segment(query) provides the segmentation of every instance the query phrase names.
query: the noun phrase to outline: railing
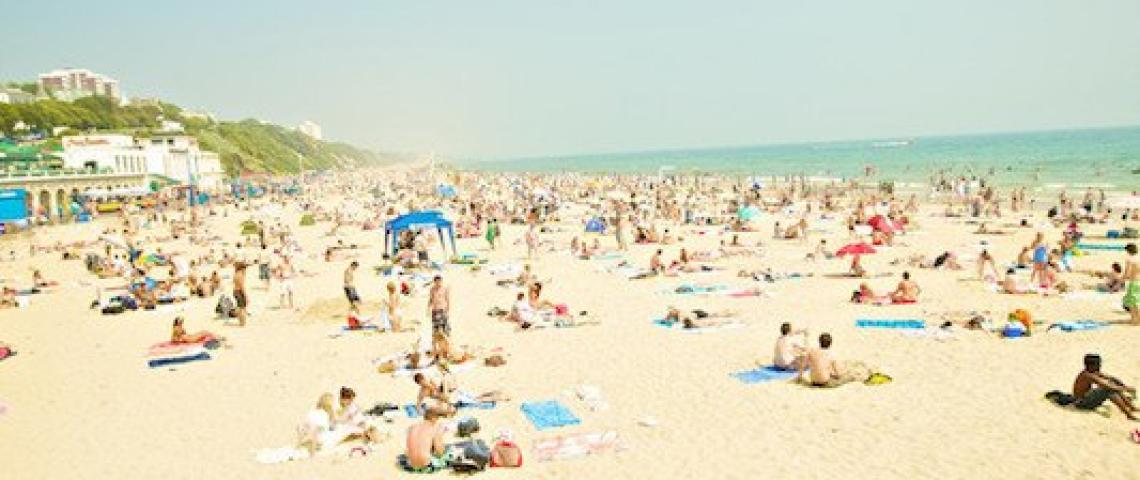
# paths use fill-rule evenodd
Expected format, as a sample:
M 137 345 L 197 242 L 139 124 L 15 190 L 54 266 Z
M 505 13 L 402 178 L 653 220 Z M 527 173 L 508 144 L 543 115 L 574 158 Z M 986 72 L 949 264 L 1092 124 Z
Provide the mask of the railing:
M 105 168 L 97 170 L 79 169 L 64 169 L 42 170 L 10 171 L 0 171 L 0 178 L 41 178 L 45 177 L 60 178 L 87 177 L 107 175 L 116 175 L 113 169 Z M 128 173 L 117 174 L 120 175 L 145 175 L 142 173 Z

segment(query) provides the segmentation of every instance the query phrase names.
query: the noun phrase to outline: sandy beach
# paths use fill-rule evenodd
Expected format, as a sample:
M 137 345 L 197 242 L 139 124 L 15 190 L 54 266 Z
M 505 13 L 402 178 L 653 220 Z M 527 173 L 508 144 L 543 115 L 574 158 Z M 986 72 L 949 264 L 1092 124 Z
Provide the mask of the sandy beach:
M 671 245 L 635 244 L 611 258 L 583 260 L 567 252 L 574 236 L 615 249 L 615 236 L 582 232 L 590 210 L 569 200 L 540 235 L 540 255 L 526 261 L 526 225 L 504 225 L 499 247 L 491 251 L 482 237 L 458 239 L 458 249 L 487 259 L 482 268 L 448 264 L 440 273 L 451 292 L 452 343 L 504 351 L 506 364 L 490 368 L 477 359 L 453 375 L 470 391 L 503 390 L 512 398 L 492 409 L 459 411 L 478 420 L 488 441 L 499 429 L 510 428 L 526 459 L 522 469 L 489 468 L 480 478 L 954 478 L 1005 476 L 1012 478 L 1140 478 L 1130 432 L 1139 426 L 1109 404 L 1095 413 L 1059 407 L 1042 398 L 1049 390 L 1069 391 L 1087 353 L 1100 353 L 1108 371 L 1130 385 L 1140 379 L 1140 328 L 1127 326 L 1120 294 L 1010 295 L 993 292 L 978 278 L 971 254 L 985 248 L 1004 266 L 1041 231 L 1055 244 L 1064 228 L 1007 228 L 1009 235 L 978 235 L 972 218 L 944 218 L 941 202 L 925 202 L 893 245 L 861 258 L 872 279 L 829 278 L 847 271 L 849 259 L 804 260 L 822 238 L 834 249 L 852 241 L 842 217 L 822 221 L 813 213 L 807 240 L 773 240 L 772 222 L 790 225 L 802 216 L 763 212 L 753 223 L 756 232 L 725 232 L 724 225 L 666 225 L 684 240 Z M 0 243 L 4 285 L 19 289 L 30 283 L 33 267 L 60 284 L 30 297 L 30 306 L 0 310 L 0 340 L 19 353 L 0 362 L 0 465 L 8 479 L 90 478 L 388 478 L 405 476 L 396 462 L 412 419 L 401 413 L 376 423 L 385 438 L 362 456 L 339 451 L 279 464 L 259 463 L 258 451 L 294 445 L 296 427 L 320 395 L 350 385 L 365 410 L 378 402 L 411 403 L 418 389 L 409 377 L 378 372 L 374 359 L 406 350 L 430 329 L 425 289 L 404 297 L 404 317 L 416 331 L 395 333 L 341 332 L 348 309 L 340 284 L 348 262 L 360 261 L 356 282 L 368 317 L 377 313 L 388 278 L 374 271 L 383 253 L 383 232 L 348 224 L 331 237 L 329 220 L 300 228 L 300 202 L 288 202 L 271 221 L 288 227 L 304 250 L 292 260 L 304 274 L 296 278 L 296 310 L 280 309 L 275 288 L 264 289 L 253 268 L 248 276 L 249 324 L 240 328 L 215 317 L 215 296 L 111 316 L 89 308 L 99 285 L 107 298 L 123 280 L 101 280 L 85 270 L 83 260 L 61 260 L 59 251 L 29 255 L 29 246 L 93 239 L 122 220 L 109 215 L 90 223 L 40 228 Z M 730 374 L 770 363 L 781 322 L 808 329 L 810 339 L 829 331 L 836 359 L 860 359 L 893 379 L 888 384 L 821 389 L 786 380 L 755 384 L 741 383 Z M 545 283 L 544 297 L 597 324 L 526 329 L 486 314 L 493 307 L 510 310 L 517 288 L 496 286 L 495 266 L 528 263 Z M 681 249 L 714 251 L 735 235 L 755 253 L 703 262 L 720 270 L 631 280 L 610 271 L 623 259 L 643 268 L 658 248 L 672 261 Z M 226 337 L 227 346 L 210 352 L 211 360 L 148 369 L 147 346 L 170 338 L 171 320 L 185 316 L 187 331 L 208 330 Z M 161 223 L 138 231 L 139 243 L 193 256 L 212 248 L 234 251 L 241 225 L 268 200 L 258 199 L 251 208 L 226 205 L 203 222 L 223 243 L 142 240 L 167 233 Z M 1002 339 L 1000 333 L 937 328 L 946 312 L 986 311 L 1001 324 L 1013 309 L 1027 309 L 1041 325 L 1029 338 Z M 541 439 L 595 432 L 616 432 L 617 448 L 571 459 L 538 461 L 533 446 Z M 739 311 L 737 327 L 695 332 L 653 325 L 668 308 Z M 891 291 L 904 270 L 923 288 L 917 304 L 884 306 L 849 302 L 851 293 L 864 281 L 877 291 Z M 581 419 L 578 425 L 538 431 L 520 411 L 521 403 L 556 399 Z M 934 257 L 946 250 L 958 252 L 963 270 L 925 269 L 891 263 L 917 253 Z M 1103 270 L 1126 257 L 1122 251 L 1089 251 L 1075 260 L 1079 270 Z M 929 328 L 917 331 L 855 327 L 856 319 L 922 319 Z M 761 290 L 761 296 L 672 294 L 682 284 Z M 1044 330 L 1049 323 L 1088 319 L 1115 323 L 1092 331 Z M 579 385 L 597 386 L 607 406 L 596 410 L 574 393 Z M 759 281 L 737 275 L 763 269 L 802 276 Z M 323 250 L 338 241 L 359 246 L 325 262 Z M 345 199 L 330 189 L 313 194 L 328 209 Z M 1089 275 L 1064 271 L 1059 278 L 1077 286 L 1097 281 Z M 1088 238 L 1102 237 L 1111 224 L 1081 225 Z M 1035 226 L 1044 216 L 1041 207 L 1031 217 Z

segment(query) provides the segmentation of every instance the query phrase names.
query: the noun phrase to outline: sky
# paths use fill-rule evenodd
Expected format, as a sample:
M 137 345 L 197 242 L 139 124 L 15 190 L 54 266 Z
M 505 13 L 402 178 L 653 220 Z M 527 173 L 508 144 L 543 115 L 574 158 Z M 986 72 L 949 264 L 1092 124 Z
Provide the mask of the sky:
M 310 119 L 323 127 L 325 137 L 388 151 L 435 153 L 444 158 L 483 159 L 868 138 L 1133 125 L 1140 122 L 1140 0 L 877 1 L 459 0 L 233 1 L 198 0 L 191 2 L 50 0 L 7 4 L 0 53 L 0 80 L 28 80 L 59 67 L 84 67 L 117 78 L 128 96 L 154 96 L 228 119 L 256 118 L 291 126 Z

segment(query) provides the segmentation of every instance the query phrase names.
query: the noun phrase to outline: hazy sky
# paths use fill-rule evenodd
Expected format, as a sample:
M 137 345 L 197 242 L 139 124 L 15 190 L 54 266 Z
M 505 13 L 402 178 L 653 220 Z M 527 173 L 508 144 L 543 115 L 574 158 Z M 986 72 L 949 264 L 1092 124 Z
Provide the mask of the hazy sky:
M 63 66 L 85 67 L 118 78 L 128 95 L 155 96 L 231 119 L 254 117 L 291 125 L 310 118 L 323 126 L 326 137 L 389 150 L 438 152 L 449 156 L 486 158 L 930 134 L 1140 124 L 1140 0 L 824 1 L 503 0 L 305 1 L 74 1 L 6 2 L 0 56 L 0 79 L 33 79 L 40 72 Z

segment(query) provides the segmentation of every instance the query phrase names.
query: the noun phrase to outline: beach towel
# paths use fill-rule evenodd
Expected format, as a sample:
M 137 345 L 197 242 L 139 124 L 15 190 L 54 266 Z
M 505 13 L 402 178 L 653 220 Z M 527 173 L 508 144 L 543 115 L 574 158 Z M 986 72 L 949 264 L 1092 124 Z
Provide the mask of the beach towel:
M 1078 249 L 1085 250 L 1119 251 L 1124 250 L 1125 246 L 1124 244 L 1099 244 L 1079 243 L 1077 246 Z
M 1108 323 L 1089 320 L 1077 320 L 1075 321 L 1067 321 L 1055 323 L 1049 326 L 1047 330 L 1051 330 L 1056 328 L 1066 332 L 1093 330 L 1109 326 Z
M 200 343 L 194 344 L 181 344 L 169 342 L 152 345 L 148 350 L 147 355 L 150 358 L 163 358 L 172 357 L 191 356 L 196 355 L 205 351 L 204 344 Z
M 552 428 L 575 425 L 582 423 L 574 414 L 556 400 L 550 400 L 546 401 L 522 403 L 521 409 L 529 421 L 540 431 Z
M 347 325 L 342 326 L 341 329 L 343 331 L 379 331 L 380 327 L 377 325 L 366 324 L 354 327 Z
M 862 328 L 878 328 L 901 329 L 925 329 L 925 321 L 914 319 L 857 319 L 855 326 Z
M 662 292 L 681 295 L 700 294 L 709 294 L 723 291 L 729 288 L 725 285 L 700 285 L 682 284 L 672 289 Z
M 483 402 L 471 403 L 462 402 L 455 404 L 456 408 L 461 410 L 466 409 L 472 409 L 487 410 L 495 408 L 497 406 L 496 402 Z M 403 409 L 408 418 L 418 418 L 420 415 L 414 404 L 405 404 Z
M 194 355 L 178 356 L 153 358 L 149 359 L 147 363 L 150 368 L 155 368 L 191 362 L 211 359 L 210 355 L 204 351 Z
M 790 380 L 794 378 L 798 375 L 798 371 L 781 369 L 773 365 L 767 365 L 755 369 L 736 372 L 729 375 L 746 384 L 751 384 L 764 383 L 774 381 L 781 381 Z
M 653 324 L 660 327 L 681 332 L 690 333 L 699 333 L 740 328 L 744 327 L 744 324 L 739 322 L 732 322 L 710 327 L 685 328 L 681 322 L 672 322 L 662 319 L 653 320 Z
M 625 448 L 615 431 L 607 431 L 567 436 L 561 436 L 536 440 L 534 444 L 535 458 L 539 461 L 561 460 L 596 454 L 619 451 Z

